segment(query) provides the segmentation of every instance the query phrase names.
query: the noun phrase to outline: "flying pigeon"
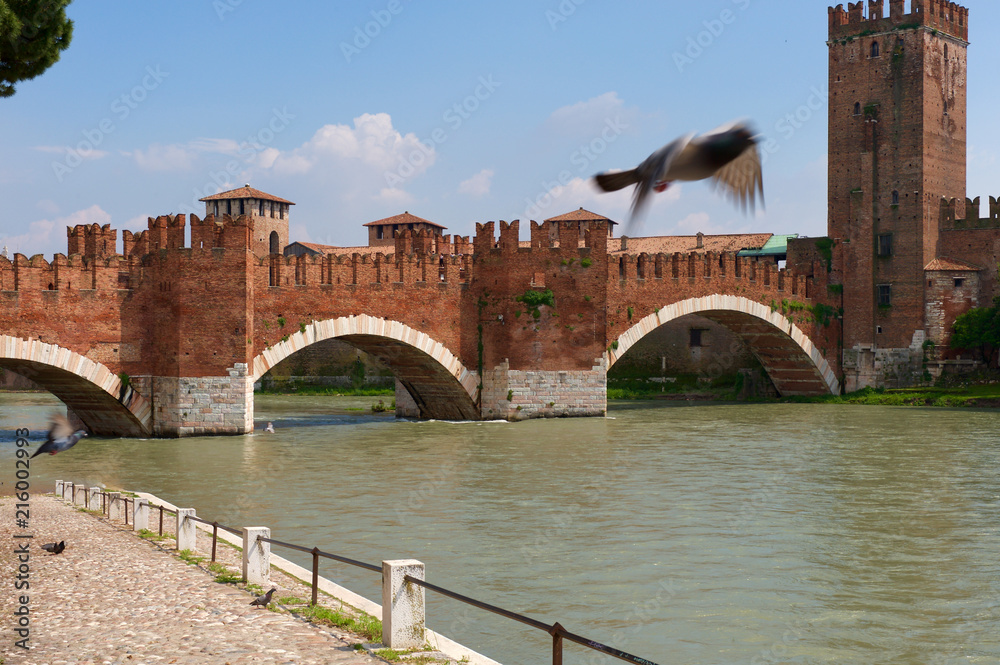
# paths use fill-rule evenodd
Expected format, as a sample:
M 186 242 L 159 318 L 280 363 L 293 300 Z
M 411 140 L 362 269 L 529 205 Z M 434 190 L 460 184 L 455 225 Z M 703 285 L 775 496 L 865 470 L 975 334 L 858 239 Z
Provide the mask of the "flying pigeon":
M 46 440 L 31 457 L 39 455 L 46 452 L 52 455 L 65 451 L 72 447 L 82 438 L 87 436 L 85 429 L 74 432 L 67 418 L 59 414 L 53 414 L 50 418 L 51 425 Z
M 41 546 L 43 550 L 50 552 L 55 555 L 60 554 L 65 548 L 65 541 L 61 541 L 58 543 L 48 543 Z
M 257 597 L 249 604 L 252 606 L 266 607 L 271 601 L 272 594 L 276 591 L 276 588 L 272 588 L 265 594 Z
M 599 174 L 595 176 L 596 185 L 606 192 L 616 191 L 631 185 L 636 185 L 630 217 L 626 230 L 632 227 L 642 210 L 651 191 L 663 192 L 675 181 L 694 181 L 710 178 L 740 205 L 744 212 L 748 206 L 752 211 L 758 193 L 763 204 L 763 188 L 761 158 L 757 148 L 758 138 L 746 123 L 737 121 L 700 136 L 689 134 L 675 140 L 653 153 L 636 168 L 629 171 Z
M 272 422 L 268 422 L 266 427 L 265 427 L 264 431 L 268 433 L 274 433 L 274 428 Z

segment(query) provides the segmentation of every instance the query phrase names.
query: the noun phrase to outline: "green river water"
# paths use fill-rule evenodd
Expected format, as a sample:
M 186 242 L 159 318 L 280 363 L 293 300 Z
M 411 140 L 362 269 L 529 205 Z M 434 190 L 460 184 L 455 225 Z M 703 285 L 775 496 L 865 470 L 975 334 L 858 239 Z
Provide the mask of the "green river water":
M 609 418 L 477 423 L 411 422 L 369 413 L 374 398 L 257 396 L 257 422 L 274 421 L 275 434 L 174 440 L 87 439 L 66 454 L 38 457 L 31 468 L 32 490 L 50 492 L 55 478 L 149 492 L 231 526 L 269 526 L 275 538 L 378 564 L 382 559 L 415 558 L 425 562 L 429 581 L 628 651 L 661 665 L 783 664 L 906 665 L 999 664 L 1000 645 L 1000 412 L 861 406 L 640 403 L 611 404 Z M 550 663 L 548 635 L 428 592 L 428 626 L 508 665 Z M 13 429 L 28 426 L 38 438 L 58 401 L 46 394 L 0 394 L 0 478 L 8 488 L 13 480 Z M 326 561 L 321 574 L 380 603 L 379 575 Z M 568 643 L 565 663 L 621 662 Z M 308 556 L 277 549 L 279 555 L 309 566 Z

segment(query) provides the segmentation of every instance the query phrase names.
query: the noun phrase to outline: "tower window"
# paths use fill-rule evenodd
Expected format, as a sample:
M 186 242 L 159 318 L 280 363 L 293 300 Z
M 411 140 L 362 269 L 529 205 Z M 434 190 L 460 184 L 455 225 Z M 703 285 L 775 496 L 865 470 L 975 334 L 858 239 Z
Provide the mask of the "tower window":
M 219 214 L 219 206 L 218 202 L 215 202 L 214 205 L 214 215 L 217 217 Z
M 880 56 L 880 48 L 879 43 L 876 41 L 871 44 L 870 54 L 871 58 L 876 58 Z
M 877 291 L 878 307 L 891 307 L 891 285 L 887 284 L 881 284 L 877 286 Z
M 264 215 L 265 208 L 265 204 L 263 200 L 262 199 L 259 203 L 259 216 L 263 217 Z
M 231 200 L 227 200 L 226 204 L 227 210 L 226 209 L 226 214 L 232 214 L 232 202 Z
M 899 192 L 894 190 L 892 193 L 892 195 L 891 199 L 892 205 L 898 205 L 899 203 Z
M 860 116 L 862 111 L 860 102 L 856 102 L 854 106 L 854 115 L 856 116 Z
M 878 245 L 877 250 L 880 257 L 892 256 L 892 233 L 888 234 L 882 234 L 878 235 Z
M 245 214 L 245 201 L 244 199 L 240 199 L 240 214 L 243 215 Z
M 957 289 L 962 288 L 964 284 L 964 278 L 955 278 L 954 281 L 954 287 Z

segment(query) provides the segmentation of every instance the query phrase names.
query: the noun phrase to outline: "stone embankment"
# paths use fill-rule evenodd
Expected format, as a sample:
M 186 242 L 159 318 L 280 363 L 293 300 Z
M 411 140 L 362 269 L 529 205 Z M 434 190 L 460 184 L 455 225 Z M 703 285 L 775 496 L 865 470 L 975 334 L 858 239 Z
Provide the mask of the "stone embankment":
M 310 623 L 300 616 L 310 597 L 310 586 L 272 568 L 275 604 L 266 611 L 249 606 L 255 592 L 244 584 L 215 581 L 223 570 L 218 564 L 208 571 L 211 535 L 198 531 L 197 557 L 182 557 L 177 551 L 166 519 L 163 539 L 158 538 L 158 521 L 150 517 L 151 534 L 144 539 L 123 524 L 111 523 L 98 512 L 88 512 L 50 496 L 32 495 L 30 505 L 30 531 L 15 530 L 15 497 L 0 497 L 0 577 L 3 636 L 0 652 L 4 665 L 127 664 L 240 665 L 250 663 L 340 664 L 351 665 L 386 662 L 373 653 L 372 639 L 335 626 Z M 18 564 L 12 545 L 14 534 L 30 533 L 30 591 L 14 591 Z M 15 611 L 20 593 L 29 595 L 30 650 L 17 647 Z M 239 580 L 241 565 L 241 552 L 219 541 L 217 561 Z M 439 652 L 420 652 L 399 662 L 455 663 Z M 359 612 L 328 596 L 321 596 L 320 603 L 349 617 Z M 42 543 L 65 540 L 65 550 L 57 556 L 42 551 Z

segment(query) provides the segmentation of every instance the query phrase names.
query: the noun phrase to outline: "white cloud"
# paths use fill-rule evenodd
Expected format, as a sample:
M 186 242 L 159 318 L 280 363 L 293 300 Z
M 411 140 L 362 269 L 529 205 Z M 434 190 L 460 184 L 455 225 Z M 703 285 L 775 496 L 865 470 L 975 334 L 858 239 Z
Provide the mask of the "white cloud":
M 459 193 L 463 193 L 475 198 L 483 197 L 489 194 L 491 189 L 492 179 L 495 172 L 491 169 L 484 169 L 465 181 L 460 183 L 458 189 Z
M 107 156 L 109 153 L 105 151 L 92 148 L 79 149 L 68 146 L 37 146 L 32 149 L 41 152 L 64 156 L 73 155 L 77 158 L 84 160 L 96 160 Z
M 582 137 L 593 137 L 601 135 L 610 122 L 625 130 L 637 118 L 637 110 L 626 108 L 623 100 L 619 98 L 617 92 L 611 91 L 588 100 L 561 107 L 552 112 L 546 123 L 548 129 L 564 134 Z
M 396 188 L 387 188 L 380 189 L 379 195 L 375 198 L 380 201 L 396 204 L 403 204 L 413 202 L 413 197 L 404 190 Z
M 404 135 L 393 127 L 391 116 L 385 113 L 364 114 L 354 119 L 353 127 L 340 124 L 329 124 L 319 129 L 309 141 L 292 151 L 268 156 L 274 173 L 285 175 L 305 174 L 319 168 L 327 169 L 331 166 L 364 165 L 384 172 L 397 172 L 404 180 L 427 170 L 436 161 L 436 152 L 433 147 L 424 146 L 415 134 L 409 133 Z
M 133 158 L 139 168 L 151 171 L 181 171 L 190 169 L 198 155 L 198 151 L 186 146 L 175 144 L 166 145 L 158 144 L 151 144 L 146 151 L 138 149 L 130 153 L 123 151 L 123 155 Z
M 577 177 L 567 183 L 541 193 L 533 199 L 534 204 L 525 211 L 523 218 L 539 220 L 566 213 L 581 207 L 605 216 L 622 224 L 628 219 L 632 204 L 633 188 L 628 188 L 614 192 L 606 193 L 596 187 L 591 178 L 583 178 Z M 648 218 L 656 212 L 680 199 L 682 186 L 674 183 L 666 192 L 651 195 L 644 217 Z
M 18 235 L 0 236 L 0 248 L 6 246 L 11 257 L 17 252 L 30 256 L 40 253 L 48 254 L 65 253 L 67 249 L 65 228 L 69 226 L 98 224 L 102 226 L 111 222 L 110 215 L 96 204 L 88 208 L 77 211 L 65 217 L 53 219 L 43 219 L 29 223 L 26 232 Z

